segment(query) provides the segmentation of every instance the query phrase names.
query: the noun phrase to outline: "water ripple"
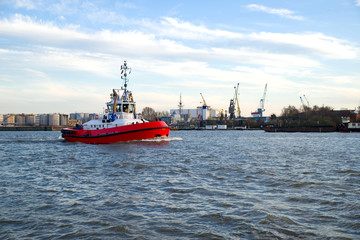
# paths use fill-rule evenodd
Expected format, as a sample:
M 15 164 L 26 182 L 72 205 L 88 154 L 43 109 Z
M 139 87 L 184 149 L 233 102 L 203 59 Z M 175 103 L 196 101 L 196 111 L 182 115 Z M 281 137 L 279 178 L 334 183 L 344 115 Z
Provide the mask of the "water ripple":
M 57 132 L 0 132 L 0 139 L 0 195 L 0 239 L 357 239 L 360 235 L 359 189 L 360 183 L 360 165 L 358 152 L 360 135 L 334 133 L 268 134 L 261 131 L 174 131 L 169 138 L 104 145 L 89 145 L 64 142 Z

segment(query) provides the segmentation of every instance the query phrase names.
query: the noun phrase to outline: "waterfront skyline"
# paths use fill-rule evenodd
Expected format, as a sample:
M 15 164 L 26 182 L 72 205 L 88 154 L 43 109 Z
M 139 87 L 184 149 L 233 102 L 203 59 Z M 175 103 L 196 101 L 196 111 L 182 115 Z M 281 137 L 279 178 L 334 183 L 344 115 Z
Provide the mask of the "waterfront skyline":
M 181 94 L 185 108 L 195 108 L 201 105 L 201 92 L 209 106 L 220 109 L 227 109 L 234 94 L 234 86 L 239 83 L 239 98 L 242 115 L 247 116 L 257 108 L 266 83 L 268 88 L 265 104 L 265 115 L 280 114 L 282 108 L 292 104 L 298 108 L 301 104 L 299 97 L 305 94 L 311 105 L 330 106 L 336 109 L 346 108 L 353 109 L 360 104 L 360 0 L 324 1 L 224 1 L 220 2 L 206 1 L 130 1 L 126 2 L 98 1 L 58 1 L 49 3 L 39 0 L 20 0 L 16 1 L 0 1 L 0 70 L 0 113 L 101 112 L 113 88 L 120 88 L 122 84 L 120 77 L 120 66 L 126 59 L 132 71 L 128 85 L 133 92 L 139 111 L 148 105 L 158 111 L 176 109 Z

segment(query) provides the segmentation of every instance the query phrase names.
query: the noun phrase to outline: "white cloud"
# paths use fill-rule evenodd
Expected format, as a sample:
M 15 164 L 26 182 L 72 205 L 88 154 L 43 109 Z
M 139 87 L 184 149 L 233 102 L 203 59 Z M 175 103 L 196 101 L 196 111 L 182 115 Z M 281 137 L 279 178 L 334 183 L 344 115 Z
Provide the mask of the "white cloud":
M 34 5 L 33 1 L 29 0 L 16 0 L 14 5 L 15 5 L 16 8 L 25 8 L 29 10 L 34 9 L 36 8 L 35 3 Z
M 293 11 L 286 9 L 279 9 L 271 8 L 261 5 L 255 4 L 251 4 L 246 7 L 252 10 L 261 11 L 266 13 L 271 14 L 277 15 L 282 17 L 291 19 L 296 20 L 304 20 L 304 17 L 295 15 Z
M 223 56 L 223 58 L 227 58 L 235 62 L 253 64 L 264 66 L 272 66 L 270 67 L 282 66 L 283 68 L 294 67 L 298 68 L 309 67 L 319 67 L 320 63 L 314 60 L 310 59 L 306 57 L 297 56 L 290 54 L 268 53 L 270 52 L 259 51 L 255 49 L 247 49 L 243 48 L 239 49 L 228 49 L 214 48 L 213 52 L 220 56 Z
M 321 33 L 305 33 L 301 34 L 287 33 L 276 33 L 262 32 L 260 33 L 254 33 L 249 36 L 251 39 L 263 41 L 271 43 L 271 42 L 275 43 L 291 45 L 296 46 L 300 51 L 301 47 L 304 50 L 308 49 L 312 52 L 307 51 L 306 53 L 310 53 L 324 57 L 328 58 L 339 59 L 353 59 L 357 58 L 359 53 L 359 49 L 351 45 L 348 41 L 339 39 L 333 37 L 327 36 Z
M 300 52 L 305 52 L 308 54 L 316 55 L 327 58 L 353 59 L 358 57 L 359 49 L 354 46 L 348 41 L 339 39 L 319 33 L 277 33 L 265 32 L 245 34 L 222 30 L 215 30 L 209 29 L 204 26 L 196 26 L 191 23 L 172 18 L 164 18 L 160 25 L 148 21 L 143 23 L 147 29 L 151 29 L 151 32 L 166 38 L 173 38 L 186 40 L 207 41 L 211 41 L 213 45 L 229 45 L 229 41 L 233 48 L 240 46 L 252 45 L 254 40 L 262 42 L 271 49 L 273 49 L 273 44 L 285 44 L 289 46 L 294 46 L 291 48 L 285 48 L 281 46 L 276 47 L 281 54 L 281 49 L 288 54 L 292 51 L 296 54 Z
M 90 33 L 81 32 L 77 27 L 71 26 L 64 28 L 60 28 L 51 23 L 42 23 L 35 22 L 30 18 L 18 15 L 13 19 L 0 21 L 0 33 L 5 36 L 18 38 L 37 45 L 42 45 L 42 47 L 32 47 L 25 51 L 35 51 L 34 55 L 40 60 L 48 65 L 57 66 L 63 68 L 92 72 L 97 73 L 102 75 L 109 70 L 106 66 L 109 61 L 99 62 L 105 59 L 111 59 L 118 55 L 127 56 L 132 56 L 135 58 L 155 58 L 159 60 L 164 60 L 162 64 L 152 64 L 152 71 L 170 75 L 171 76 L 187 74 L 196 75 L 199 71 L 195 70 L 204 68 L 197 64 L 211 59 L 217 61 L 231 62 L 241 64 L 253 64 L 266 66 L 301 67 L 316 67 L 320 64 L 305 57 L 295 55 L 276 53 L 271 53 L 254 49 L 247 48 L 216 48 L 200 49 L 191 47 L 176 41 L 164 38 L 158 39 L 152 34 L 147 34 L 135 31 L 127 32 L 113 32 L 106 30 Z M 194 32 L 202 32 L 206 35 L 221 38 L 221 32 L 208 30 L 202 27 L 197 31 L 196 26 L 186 25 L 179 25 L 179 28 L 190 29 Z M 260 39 L 274 41 L 275 37 L 257 36 L 251 35 L 249 39 Z M 219 75 L 208 69 L 204 69 L 208 76 L 212 79 L 219 77 Z M 194 61 L 191 65 L 181 66 L 182 62 L 189 62 L 182 59 L 194 59 Z M 229 38 L 233 37 L 228 31 L 225 37 Z M 158 71 L 156 70 L 158 66 L 167 66 Z M 167 62 L 169 58 L 175 61 Z M 92 52 L 87 51 L 92 48 Z
M 354 82 L 358 82 L 359 78 L 360 77 L 355 76 L 351 76 L 346 75 L 342 76 L 325 76 L 322 78 L 326 81 L 330 82 L 330 84 L 336 83 L 334 84 L 349 85 L 353 85 Z
M 102 91 L 86 88 L 96 98 L 91 105 L 102 107 L 104 100 L 104 89 L 113 87 L 112 83 L 104 83 L 99 81 L 118 78 L 118 68 L 122 60 L 126 59 L 134 67 L 135 73 L 146 77 L 144 79 L 136 78 L 136 86 L 145 86 L 157 82 L 150 87 L 159 92 L 159 100 L 150 103 L 165 109 L 169 106 L 169 100 L 178 98 L 178 92 L 186 90 L 188 99 L 200 99 L 199 94 L 205 87 L 209 92 L 208 96 L 217 96 L 219 102 L 216 107 L 221 108 L 228 105 L 228 100 L 233 94 L 233 87 L 237 82 L 241 83 L 241 98 L 258 103 L 264 83 L 269 81 L 269 91 L 290 97 L 296 89 L 315 88 L 314 84 L 298 82 L 299 78 L 309 79 L 320 78 L 313 73 L 325 68 L 320 59 L 357 59 L 359 49 L 347 41 L 319 33 L 285 33 L 258 32 L 247 34 L 210 28 L 171 18 L 165 18 L 159 22 L 140 20 L 136 24 L 143 27 L 130 31 L 117 31 L 105 30 L 95 31 L 83 30 L 78 26 L 62 26 L 16 14 L 13 18 L 0 20 L 0 34 L 6 43 L 7 49 L 0 49 L 0 59 L 2 63 L 0 67 L 1 76 L 5 77 L 4 83 L 12 82 L 16 77 L 7 71 L 19 72 L 26 71 L 37 81 L 39 90 L 31 90 L 23 92 L 25 97 L 37 96 L 37 102 L 44 102 L 53 93 L 55 100 L 68 99 L 73 102 L 86 98 L 86 91 L 80 92 L 76 98 L 78 87 L 83 85 L 102 86 Z M 73 72 L 82 76 L 94 76 L 100 83 L 72 76 Z M 147 104 L 145 97 L 138 97 L 139 104 Z M 340 84 L 336 77 L 328 78 L 332 83 Z M 316 84 L 318 90 L 333 90 Z M 217 91 L 226 92 L 227 96 L 218 94 Z M 161 93 L 161 88 L 166 88 L 167 93 Z M 346 94 L 346 87 L 339 94 Z M 346 78 L 354 83 L 355 78 Z M 282 103 L 272 104 L 275 108 Z M 193 96 L 188 91 L 196 92 Z M 65 86 L 72 81 L 73 85 Z M 269 112 L 277 112 L 270 108 Z M 136 94 L 143 95 L 139 90 Z M 253 92 L 260 93 L 254 96 Z
M 50 22 L 41 22 L 43 21 L 35 22 L 32 18 L 18 14 L 15 14 L 10 20 L 6 19 L 1 20 L 0 23 L 1 28 L 0 33 L 4 36 L 12 37 L 16 37 L 23 40 L 27 40 L 34 44 L 47 44 L 51 45 L 61 43 L 68 41 L 72 41 L 87 38 L 86 34 L 76 31 L 77 26 L 70 25 L 65 28 L 61 28 L 57 27 L 54 23 Z
M 116 2 L 115 5 L 117 8 L 127 8 L 132 9 L 137 8 L 136 5 L 131 2 L 122 2 L 120 3 Z
M 182 39 L 188 39 L 205 40 L 209 41 L 210 40 L 215 40 L 220 38 L 225 39 L 233 39 L 242 38 L 245 36 L 240 33 L 223 30 L 215 29 L 217 30 L 211 30 L 204 26 L 198 26 L 193 24 L 189 22 L 182 21 L 175 18 L 165 17 L 160 23 L 160 25 L 156 23 L 147 22 L 146 26 L 156 30 L 158 35 L 159 33 L 161 36 L 172 37 Z
M 142 23 L 148 26 L 153 26 L 151 33 L 136 31 L 128 31 L 114 32 L 107 30 L 88 33 L 80 31 L 79 26 L 68 25 L 61 28 L 50 22 L 37 22 L 30 18 L 20 15 L 16 15 L 11 20 L 5 19 L 0 22 L 0 32 L 1 36 L 14 37 L 36 44 L 57 48 L 78 49 L 86 50 L 90 48 L 94 51 L 116 54 L 154 55 L 167 57 L 176 55 L 182 57 L 192 55 L 192 57 L 212 58 L 224 55 L 219 51 L 214 51 L 208 48 L 195 48 L 190 45 L 186 45 L 178 40 L 185 39 L 197 40 L 198 43 L 202 40 L 214 42 L 210 45 L 214 49 L 223 49 L 234 55 L 233 49 L 239 49 L 235 46 L 240 46 L 253 45 L 254 41 L 262 41 L 264 50 L 268 44 L 269 49 L 273 49 L 273 44 L 283 44 L 295 46 L 291 48 L 285 48 L 279 45 L 276 49 L 278 53 L 277 59 L 287 55 L 281 53 L 282 49 L 288 53 L 288 55 L 306 51 L 307 54 L 317 55 L 326 58 L 353 59 L 358 57 L 359 49 L 353 46 L 347 41 L 328 36 L 321 33 L 301 33 L 297 34 L 293 33 L 277 33 L 265 32 L 246 34 L 220 30 L 212 30 L 202 26 L 197 26 L 187 22 L 182 22 L 171 18 L 167 18 L 159 24 L 148 22 Z M 254 51 L 261 64 L 264 64 L 270 55 L 276 56 L 275 52 L 269 54 L 264 51 L 265 54 L 259 54 L 259 49 Z M 220 46 L 227 45 L 230 39 L 233 45 L 228 49 Z M 212 53 L 218 55 L 212 57 Z M 260 59 L 263 55 L 265 60 Z M 295 47 L 295 52 L 291 52 Z
M 355 2 L 356 6 L 360 6 L 360 0 L 355 0 Z

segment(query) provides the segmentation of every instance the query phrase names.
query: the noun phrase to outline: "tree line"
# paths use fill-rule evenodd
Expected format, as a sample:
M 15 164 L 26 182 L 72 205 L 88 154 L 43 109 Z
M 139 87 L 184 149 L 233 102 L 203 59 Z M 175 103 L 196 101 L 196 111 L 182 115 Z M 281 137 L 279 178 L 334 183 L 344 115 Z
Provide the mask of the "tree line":
M 341 123 L 341 116 L 337 114 L 332 108 L 328 106 L 324 106 L 320 107 L 316 105 L 312 107 L 304 106 L 298 109 L 294 106 L 289 105 L 288 107 L 284 107 L 279 118 L 275 114 L 271 115 L 270 122 L 277 126 L 288 126 L 292 127 L 309 126 L 336 126 Z
M 167 117 L 171 114 L 167 111 L 158 111 L 156 112 L 153 108 L 149 107 L 145 107 L 142 112 L 142 114 L 143 118 L 149 121 L 155 121 L 160 118 L 163 117 Z

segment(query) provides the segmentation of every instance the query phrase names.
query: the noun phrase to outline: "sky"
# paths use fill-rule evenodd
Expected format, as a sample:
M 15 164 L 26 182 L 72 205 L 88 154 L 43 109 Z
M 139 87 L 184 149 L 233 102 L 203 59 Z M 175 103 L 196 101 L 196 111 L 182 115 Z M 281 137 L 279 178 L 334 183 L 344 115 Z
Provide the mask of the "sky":
M 266 83 L 268 84 L 265 102 L 265 115 L 280 114 L 282 109 L 290 105 L 301 107 L 300 96 L 305 95 L 311 105 L 329 106 L 335 109 L 354 109 L 360 105 L 360 0 L 312 0 L 294 1 L 290 0 L 258 1 L 234 0 L 212 1 L 200 0 L 196 1 L 142 0 L 122 1 L 104 0 L 90 1 L 0 0 L 0 114 L 15 113 L 45 113 L 102 112 L 113 88 L 120 88 L 123 84 L 120 75 L 120 67 L 125 59 L 132 70 L 128 85 L 137 103 L 137 112 L 146 107 L 151 107 L 157 111 L 166 111 L 177 108 L 181 93 L 184 108 L 195 108 L 202 105 L 201 92 L 209 106 L 219 109 L 228 109 L 230 100 L 235 96 L 235 86 L 239 83 L 239 102 L 242 116 L 248 117 L 258 108 Z

